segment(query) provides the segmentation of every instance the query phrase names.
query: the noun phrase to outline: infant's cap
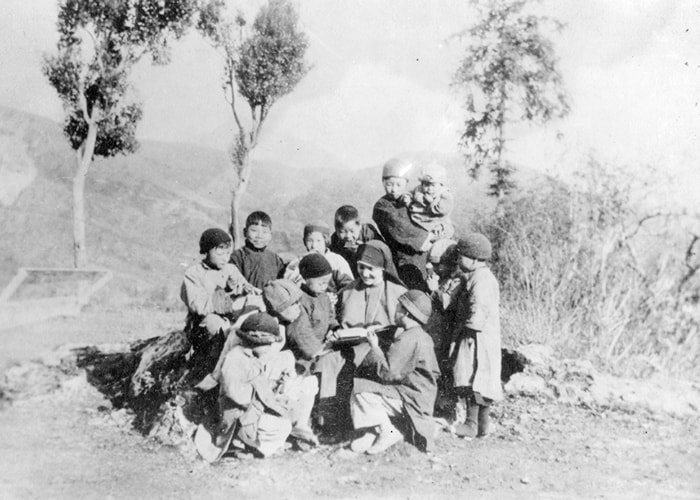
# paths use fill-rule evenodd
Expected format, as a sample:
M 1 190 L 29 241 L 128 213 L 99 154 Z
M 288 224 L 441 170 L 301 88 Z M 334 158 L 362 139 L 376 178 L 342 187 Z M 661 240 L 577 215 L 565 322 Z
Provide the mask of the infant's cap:
M 445 168 L 441 165 L 435 162 L 431 162 L 423 167 L 418 181 L 425 182 L 445 184 L 447 180 L 447 176 Z

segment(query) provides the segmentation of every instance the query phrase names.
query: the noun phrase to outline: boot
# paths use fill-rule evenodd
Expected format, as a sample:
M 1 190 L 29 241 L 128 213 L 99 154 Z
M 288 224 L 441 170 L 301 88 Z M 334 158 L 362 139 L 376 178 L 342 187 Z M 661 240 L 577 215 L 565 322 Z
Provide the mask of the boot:
M 490 422 L 490 405 L 478 405 L 478 429 L 477 437 L 483 437 L 487 436 L 489 432 Z
M 473 399 L 472 397 L 467 400 L 466 418 L 464 422 L 455 426 L 455 434 L 458 436 L 471 439 L 477 436 L 478 428 L 477 429 L 479 418 L 479 407 Z

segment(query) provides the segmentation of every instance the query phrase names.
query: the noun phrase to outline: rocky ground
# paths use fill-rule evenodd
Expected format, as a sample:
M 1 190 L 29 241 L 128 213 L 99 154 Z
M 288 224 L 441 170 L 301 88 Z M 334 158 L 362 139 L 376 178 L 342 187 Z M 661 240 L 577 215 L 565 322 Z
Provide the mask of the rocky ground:
M 66 362 L 68 347 L 38 357 L 39 347 L 54 348 L 61 339 L 82 344 L 87 336 L 96 343 L 134 340 L 178 321 L 173 317 L 136 317 L 115 326 L 115 317 L 86 316 L 76 320 L 59 320 L 43 331 L 40 325 L 17 332 L 0 331 L 7 348 L 0 359 L 7 369 L 3 378 L 3 401 L 0 417 L 0 498 L 187 498 L 191 497 L 282 498 L 586 498 L 700 498 L 700 419 L 696 406 L 697 386 L 676 383 L 674 400 L 683 404 L 657 403 L 668 399 L 659 392 L 660 378 L 649 383 L 637 381 L 635 390 L 629 391 L 629 381 L 604 382 L 607 378 L 583 363 L 551 362 L 547 350 L 535 349 L 528 370 L 511 381 L 508 398 L 493 408 L 494 432 L 488 438 L 466 441 L 441 430 L 434 455 L 425 455 L 404 443 L 377 457 L 355 454 L 342 445 L 324 446 L 307 453 L 291 451 L 267 460 L 227 457 L 215 467 L 202 463 L 187 446 L 170 447 L 134 432 L 128 410 L 116 410 L 86 379 L 84 372 Z M 32 336 L 27 349 L 14 335 Z M 109 321 L 108 334 L 99 325 Z

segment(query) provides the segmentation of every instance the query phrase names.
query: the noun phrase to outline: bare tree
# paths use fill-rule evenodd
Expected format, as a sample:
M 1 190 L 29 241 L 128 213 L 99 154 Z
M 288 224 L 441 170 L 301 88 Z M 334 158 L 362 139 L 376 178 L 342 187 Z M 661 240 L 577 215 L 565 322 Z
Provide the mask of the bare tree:
M 224 56 L 223 89 L 237 129 L 230 150 L 230 158 L 235 176 L 231 189 L 230 220 L 230 230 L 237 244 L 241 243 L 240 203 L 250 181 L 252 170 L 250 153 L 257 146 L 262 127 L 274 103 L 283 96 L 291 92 L 308 71 L 309 67 L 304 58 L 308 44 L 307 37 L 298 27 L 298 14 L 289 0 L 270 0 L 258 12 L 250 28 L 240 10 L 235 16 L 227 15 L 223 0 L 210 0 L 202 6 L 198 28 Z M 249 112 L 249 117 L 245 119 L 241 108 L 239 96 L 243 98 Z
M 142 116 L 141 104 L 129 98 L 129 75 L 135 64 L 146 54 L 151 54 L 154 64 L 166 64 L 169 59 L 168 45 L 172 38 L 179 38 L 190 24 L 196 11 L 196 0 L 132 0 L 128 1 L 96 0 L 64 0 L 59 4 L 57 54 L 44 56 L 43 72 L 62 100 L 65 112 L 64 132 L 76 154 L 76 169 L 73 181 L 73 219 L 74 263 L 75 267 L 84 267 L 88 261 L 85 234 L 85 208 L 84 193 L 86 177 L 95 156 L 110 157 L 120 153 L 125 154 L 132 153 L 138 146 L 135 136 L 136 126 Z
M 457 35 L 468 41 L 465 55 L 453 79 L 453 86 L 464 93 L 467 116 L 460 143 L 464 148 L 470 174 L 476 179 L 484 165 L 493 173 L 493 181 L 489 187 L 491 195 L 501 198 L 515 187 L 512 175 L 514 168 L 504 157 L 507 125 L 521 121 L 533 122 L 539 124 L 565 116 L 569 111 L 569 104 L 558 67 L 558 62 L 551 40 L 543 34 L 543 29 L 548 25 L 560 30 L 563 25 L 552 18 L 524 13 L 529 2 L 525 0 L 471 0 L 477 8 L 478 15 L 472 27 Z

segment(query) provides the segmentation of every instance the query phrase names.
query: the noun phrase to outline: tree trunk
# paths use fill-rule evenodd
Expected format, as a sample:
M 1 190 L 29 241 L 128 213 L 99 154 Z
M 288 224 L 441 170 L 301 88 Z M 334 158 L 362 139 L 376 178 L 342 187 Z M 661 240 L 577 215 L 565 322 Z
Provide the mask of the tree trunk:
M 250 154 L 246 154 L 242 165 L 234 165 L 236 172 L 236 179 L 231 189 L 230 220 L 230 232 L 234 239 L 234 247 L 239 247 L 243 246 L 243 228 L 241 220 L 240 206 L 242 198 L 247 189 L 251 172 Z
M 73 228 L 74 250 L 74 267 L 81 268 L 86 266 L 88 261 L 86 244 L 85 229 L 85 194 L 84 196 L 86 178 L 91 165 L 95 147 L 97 131 L 97 125 L 95 120 L 89 122 L 88 134 L 83 145 L 76 151 L 77 166 L 73 181 Z

